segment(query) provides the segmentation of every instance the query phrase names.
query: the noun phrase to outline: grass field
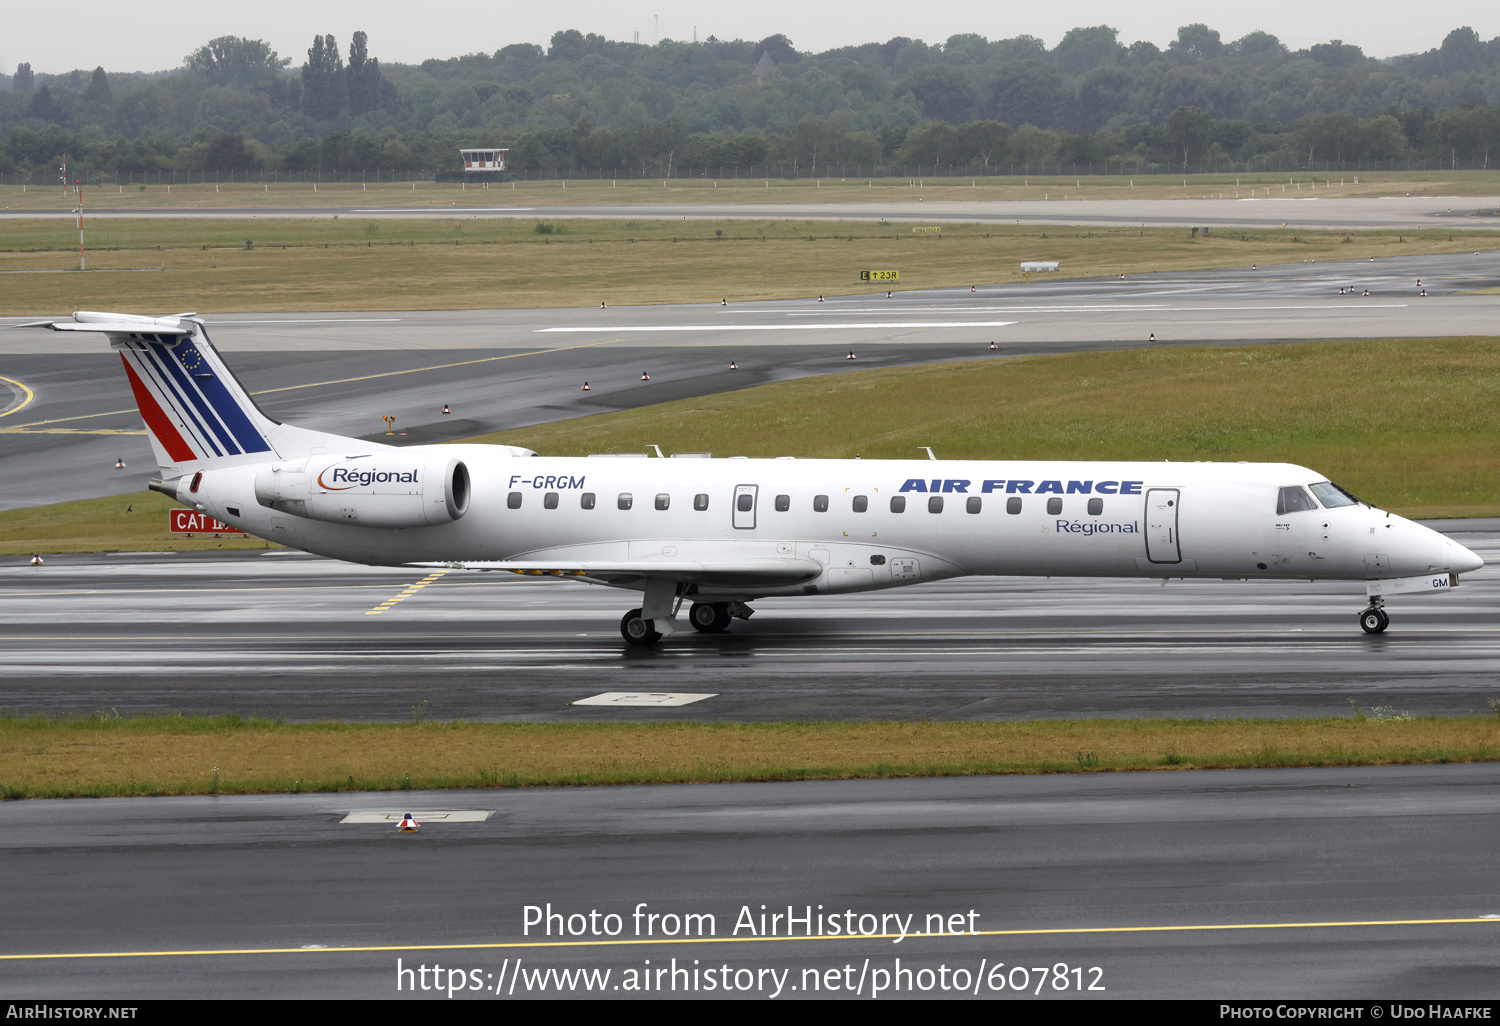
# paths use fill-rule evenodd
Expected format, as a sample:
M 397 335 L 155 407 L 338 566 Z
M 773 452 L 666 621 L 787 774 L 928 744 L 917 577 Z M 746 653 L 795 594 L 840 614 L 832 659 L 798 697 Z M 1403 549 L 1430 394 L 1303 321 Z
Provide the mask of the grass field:
M 968 723 L 527 723 L 291 724 L 263 719 L 162 717 L 122 718 L 103 713 L 86 720 L 0 717 L 0 795 L 6 798 L 455 788 L 831 779 L 1134 770 L 1333 766 L 1500 760 L 1500 720 L 1493 711 L 1452 718 L 1412 718 L 1394 709 L 1352 710 L 1349 717 L 1288 720 L 1083 720 Z
M 924 444 L 946 459 L 1108 459 L 1296 462 L 1314 468 L 1384 508 L 1423 517 L 1496 515 L 1500 505 L 1500 338 L 1303 343 L 1270 346 L 1171 348 L 1059 355 L 888 369 L 803 379 L 634 410 L 557 422 L 479 438 L 524 446 L 549 455 L 645 450 L 652 443 L 667 451 L 713 451 L 717 456 L 919 458 Z
M 871 292 L 857 276 L 862 269 L 898 269 L 903 290 L 1019 281 L 1021 260 L 1060 260 L 1065 277 L 1133 275 L 1216 267 L 1281 264 L 1468 251 L 1496 246 L 1500 233 L 1480 231 L 1334 233 L 1281 230 L 1224 230 L 1203 238 L 1180 228 L 1117 229 L 1008 225 L 946 224 L 940 233 L 914 233 L 909 225 L 875 221 L 717 220 L 547 220 L 545 216 L 524 219 L 390 220 L 358 219 L 128 219 L 94 222 L 87 232 L 86 271 L 80 273 L 76 229 L 70 221 L 31 219 L 8 220 L 0 237 L 0 315 L 39 316 L 89 308 L 153 314 L 187 308 L 205 312 L 530 308 L 757 300 Z
M 666 451 L 713 451 L 716 455 L 893 458 L 920 457 L 919 446 L 931 446 L 940 457 L 958 459 L 1141 459 L 1292 462 L 1310 466 L 1381 507 L 1414 517 L 1500 516 L 1500 338 L 1301 343 L 1270 346 L 1174 348 L 1071 354 L 889 369 L 808 378 L 633 410 L 556 422 L 472 439 L 522 445 L 547 455 L 573 456 L 596 452 L 639 452 L 656 443 Z M 0 512 L 0 553 L 266 547 L 259 539 L 174 538 L 164 530 L 169 499 L 154 492 Z
M 134 551 L 195 551 L 219 549 L 262 549 L 276 547 L 260 539 L 241 535 L 173 535 L 167 530 L 168 510 L 180 506 L 158 492 L 142 492 L 25 508 L 0 513 L 0 554 L 25 555 L 36 553 Z
M 188 183 L 184 172 L 175 186 L 168 171 L 161 183 L 88 186 L 84 197 L 86 209 L 182 209 L 301 207 L 422 207 L 496 205 L 556 206 L 602 204 L 917 202 L 1021 200 L 1079 200 L 1240 198 L 1273 195 L 1344 197 L 1425 196 L 1500 197 L 1500 171 L 1427 172 L 1270 172 L 1174 175 L 1031 175 L 874 178 L 736 178 L 729 168 L 730 177 L 623 179 L 600 178 L 531 180 L 472 187 L 455 183 L 373 181 L 336 184 L 287 183 L 273 171 L 251 181 Z M 56 187 L 0 186 L 0 199 L 8 210 L 71 210 L 77 197 Z

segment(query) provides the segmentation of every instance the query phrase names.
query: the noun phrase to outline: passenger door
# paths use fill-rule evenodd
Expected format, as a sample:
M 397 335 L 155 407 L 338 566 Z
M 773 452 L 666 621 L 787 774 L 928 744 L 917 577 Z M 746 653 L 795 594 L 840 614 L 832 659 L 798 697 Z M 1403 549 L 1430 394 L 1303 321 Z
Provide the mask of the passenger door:
M 758 497 L 758 485 L 750 484 L 739 484 L 735 488 L 732 510 L 732 524 L 735 529 L 752 530 L 756 528 L 756 509 Z
M 1178 531 L 1180 494 L 1178 489 L 1157 488 L 1147 490 L 1145 503 L 1147 528 L 1146 537 L 1147 557 L 1150 562 L 1164 564 L 1181 563 L 1181 558 Z

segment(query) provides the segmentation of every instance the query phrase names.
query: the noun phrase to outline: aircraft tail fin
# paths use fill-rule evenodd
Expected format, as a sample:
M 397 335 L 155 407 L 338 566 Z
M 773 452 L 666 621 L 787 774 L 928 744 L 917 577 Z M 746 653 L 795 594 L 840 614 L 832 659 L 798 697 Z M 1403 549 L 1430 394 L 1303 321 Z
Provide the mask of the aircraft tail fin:
M 297 457 L 353 441 L 279 423 L 262 412 L 210 342 L 203 321 L 190 314 L 157 317 L 78 311 L 72 320 L 37 324 L 58 331 L 102 332 L 119 354 L 164 479 L 215 466 L 225 466 Z

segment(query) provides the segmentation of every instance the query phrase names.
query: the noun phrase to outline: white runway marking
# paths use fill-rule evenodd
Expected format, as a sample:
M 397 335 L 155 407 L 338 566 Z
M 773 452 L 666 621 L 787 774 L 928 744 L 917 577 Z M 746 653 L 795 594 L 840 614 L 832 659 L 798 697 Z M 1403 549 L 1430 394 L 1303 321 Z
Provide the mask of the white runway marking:
M 1021 314 L 1156 311 L 1179 312 L 1258 311 L 1278 311 L 1400 309 L 1411 305 L 1406 303 L 1349 304 L 1345 303 L 1272 305 L 1264 304 L 1231 306 L 1215 305 L 1189 306 L 1161 302 L 1146 304 L 1111 303 L 1107 304 L 969 308 L 961 307 L 947 308 L 955 312 Z M 748 313 L 764 313 L 800 317 L 833 316 L 867 313 L 891 314 L 890 309 L 837 309 L 826 311 L 808 311 L 770 310 L 737 311 L 737 315 Z M 914 309 L 930 312 L 941 312 L 944 308 L 908 308 L 899 309 L 898 313 L 908 312 Z
M 493 810 L 418 811 L 410 813 L 421 824 L 425 825 L 431 822 L 484 822 L 493 814 Z M 339 822 L 345 824 L 399 824 L 407 813 L 403 812 L 358 811 L 349 814 Z
M 1165 303 L 1142 304 L 1098 303 L 1094 304 L 1066 304 L 1034 306 L 986 307 L 976 307 L 961 305 L 939 306 L 903 306 L 896 309 L 896 313 L 941 313 L 961 312 L 969 314 L 985 313 L 1092 312 L 1105 312 L 1139 310 L 1158 310 L 1167 308 Z M 893 312 L 891 308 L 837 308 L 828 311 L 775 309 L 757 310 L 737 310 L 736 315 L 748 313 L 793 316 L 797 317 L 838 316 L 853 314 L 879 314 L 889 316 Z
M 774 330 L 865 329 L 962 328 L 1001 327 L 1017 323 L 1013 321 L 938 322 L 925 321 L 885 322 L 773 325 L 662 325 L 594 327 L 555 327 L 535 329 L 535 333 L 642 332 L 770 331 Z
M 393 323 L 400 322 L 403 318 L 393 317 L 385 318 L 324 318 L 290 319 L 228 320 L 214 319 L 214 326 L 233 325 L 271 325 L 294 324 L 332 324 L 355 323 Z
M 716 694 L 700 693 L 638 693 L 609 692 L 572 702 L 573 705 L 649 706 L 682 706 L 716 696 Z
M 1191 312 L 1208 313 L 1253 311 L 1251 312 L 1285 311 L 1294 312 L 1335 309 L 1349 311 L 1358 311 L 1400 309 L 1406 308 L 1411 304 L 1403 303 L 1346 304 L 1337 303 L 1324 305 L 1285 305 L 1275 306 L 1269 305 L 1235 306 L 1206 305 L 1194 306 L 1164 304 L 1160 309 L 1176 313 Z
M 527 212 L 534 210 L 534 207 L 479 207 L 475 208 L 439 207 L 425 207 L 423 208 L 355 208 L 348 211 L 353 214 L 375 214 L 408 213 L 436 215 L 458 213 L 494 213 Z

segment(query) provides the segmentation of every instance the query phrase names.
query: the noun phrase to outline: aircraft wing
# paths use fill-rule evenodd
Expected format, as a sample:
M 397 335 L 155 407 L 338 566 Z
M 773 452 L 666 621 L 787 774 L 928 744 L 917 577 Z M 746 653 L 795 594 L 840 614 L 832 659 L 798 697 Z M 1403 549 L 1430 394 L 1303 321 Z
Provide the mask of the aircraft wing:
M 603 561 L 597 560 L 566 561 L 556 560 L 528 561 L 445 561 L 408 563 L 404 565 L 426 569 L 454 569 L 509 572 L 529 576 L 573 577 L 617 584 L 642 579 L 667 579 L 702 585 L 772 587 L 795 584 L 817 578 L 823 571 L 823 565 L 810 559 L 783 558 L 748 558 L 724 561 L 676 559 Z

